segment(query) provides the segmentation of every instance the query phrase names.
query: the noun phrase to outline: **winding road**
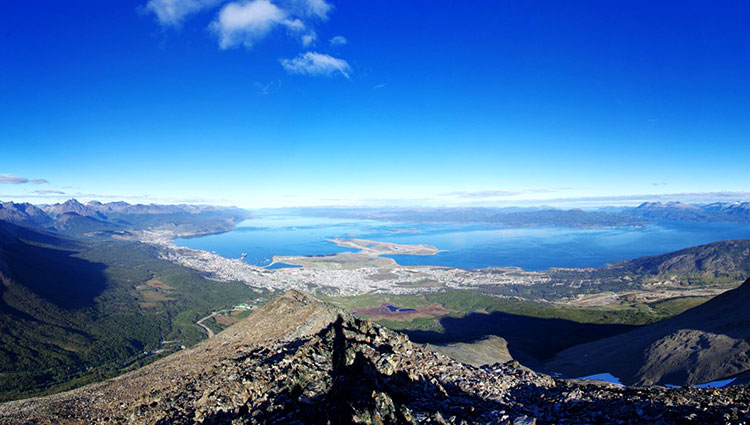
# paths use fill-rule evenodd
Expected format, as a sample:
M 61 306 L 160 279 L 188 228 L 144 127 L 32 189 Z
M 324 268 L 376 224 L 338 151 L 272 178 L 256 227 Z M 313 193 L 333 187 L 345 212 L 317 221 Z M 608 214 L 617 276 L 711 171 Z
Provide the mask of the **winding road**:
M 218 313 L 214 312 L 200 319 L 196 322 L 195 323 L 206 331 L 208 335 L 208 338 L 211 338 L 215 336 L 215 334 L 209 327 L 205 326 L 202 322 L 212 317 Z

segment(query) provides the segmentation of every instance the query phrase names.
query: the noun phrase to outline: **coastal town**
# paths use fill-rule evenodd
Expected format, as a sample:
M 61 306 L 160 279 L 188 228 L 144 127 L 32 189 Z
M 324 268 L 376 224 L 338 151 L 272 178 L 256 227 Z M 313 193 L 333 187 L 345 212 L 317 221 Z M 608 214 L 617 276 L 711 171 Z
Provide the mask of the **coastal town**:
M 403 245 L 362 240 L 334 239 L 338 245 L 360 250 L 356 252 L 346 252 L 328 256 L 316 256 L 274 257 L 273 263 L 293 266 L 274 269 L 247 264 L 242 258 L 230 259 L 211 252 L 176 246 L 168 232 L 143 232 L 141 240 L 159 247 L 162 258 L 205 273 L 212 279 L 224 281 L 240 281 L 256 288 L 277 291 L 296 289 L 327 295 L 343 296 L 382 293 L 402 295 L 436 291 L 447 288 L 466 289 L 502 285 L 535 285 L 548 282 L 550 278 L 547 273 L 526 271 L 515 268 L 496 268 L 473 270 L 432 266 L 401 266 L 392 259 L 379 256 L 395 252 L 413 255 L 431 255 L 440 251 L 436 248 L 424 245 Z

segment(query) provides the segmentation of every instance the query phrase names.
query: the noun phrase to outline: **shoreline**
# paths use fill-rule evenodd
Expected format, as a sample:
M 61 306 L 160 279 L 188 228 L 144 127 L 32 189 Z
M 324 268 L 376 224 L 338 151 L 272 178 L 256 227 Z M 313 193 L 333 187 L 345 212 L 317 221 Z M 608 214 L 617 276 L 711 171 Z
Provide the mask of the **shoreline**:
M 348 296 L 372 293 L 385 293 L 405 295 L 452 289 L 476 289 L 482 285 L 506 285 L 511 284 L 532 285 L 546 282 L 546 275 L 534 272 L 523 273 L 519 277 L 516 270 L 505 270 L 500 273 L 491 273 L 439 266 L 400 266 L 391 258 L 379 257 L 380 261 L 365 261 L 353 268 L 312 268 L 298 267 L 274 269 L 247 264 L 239 259 L 230 259 L 211 252 L 178 246 L 173 233 L 168 231 L 144 231 L 139 234 L 138 241 L 159 247 L 160 258 L 206 274 L 208 278 L 221 281 L 238 281 L 258 289 L 281 291 L 295 289 L 333 296 Z M 384 280 L 379 277 L 384 269 L 396 271 L 395 278 Z M 271 264 L 282 263 L 293 265 L 285 256 L 274 256 Z M 356 260 L 362 260 L 362 255 L 355 252 L 340 253 L 354 255 Z M 322 257 L 304 257 L 302 258 L 332 259 L 335 255 Z M 424 285 L 424 282 L 433 282 L 438 285 Z
M 263 266 L 250 265 L 239 258 L 231 259 L 211 252 L 178 246 L 173 231 L 143 231 L 138 239 L 142 242 L 159 246 L 161 258 L 206 274 L 210 279 L 222 281 L 238 281 L 258 289 L 276 291 L 296 289 L 329 296 L 348 296 L 381 293 L 404 295 L 459 289 L 472 290 L 504 298 L 518 296 L 517 291 L 527 286 L 525 299 L 575 307 L 611 307 L 621 305 L 631 298 L 654 302 L 659 300 L 695 296 L 715 295 L 730 289 L 731 285 L 681 286 L 670 280 L 649 283 L 643 287 L 632 287 L 614 291 L 596 287 L 609 283 L 616 284 L 596 275 L 597 270 L 607 268 L 553 268 L 543 271 L 531 271 L 516 267 L 491 267 L 475 269 L 423 265 L 405 266 L 384 255 L 433 255 L 443 251 L 429 245 L 407 245 L 358 239 L 335 238 L 328 241 L 343 247 L 356 248 L 357 252 L 347 251 L 323 256 L 273 256 L 270 264 Z M 570 290 L 584 284 L 590 289 L 575 295 L 565 294 L 565 290 L 550 298 L 530 288 L 537 287 L 543 290 L 560 286 Z M 297 267 L 267 268 L 279 263 Z M 580 276 L 566 276 L 569 272 Z M 518 289 L 505 289 L 510 286 Z

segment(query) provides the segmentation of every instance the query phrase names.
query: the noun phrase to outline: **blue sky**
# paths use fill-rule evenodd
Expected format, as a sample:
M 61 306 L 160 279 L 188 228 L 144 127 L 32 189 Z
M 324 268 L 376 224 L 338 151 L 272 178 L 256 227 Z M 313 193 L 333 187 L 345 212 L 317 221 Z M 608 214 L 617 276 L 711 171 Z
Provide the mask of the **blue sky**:
M 473 205 L 634 203 L 644 199 L 679 199 L 690 201 L 750 198 L 747 165 L 750 158 L 750 5 L 742 1 L 635 1 L 627 2 L 417 1 L 339 2 L 328 0 L 146 0 L 131 2 L 53 1 L 5 1 L 0 8 L 0 199 L 41 203 L 72 197 L 135 202 L 204 202 L 256 207 L 299 205 Z

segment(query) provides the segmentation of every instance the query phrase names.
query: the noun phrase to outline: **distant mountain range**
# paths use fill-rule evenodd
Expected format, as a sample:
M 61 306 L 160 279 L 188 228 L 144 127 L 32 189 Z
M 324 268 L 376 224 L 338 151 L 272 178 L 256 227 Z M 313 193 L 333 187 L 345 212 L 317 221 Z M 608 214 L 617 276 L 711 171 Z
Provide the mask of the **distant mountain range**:
M 646 202 L 635 208 L 629 209 L 625 209 L 622 213 L 655 221 L 712 222 L 727 222 L 750 223 L 750 202 L 724 202 L 701 205 L 689 204 L 678 202 L 670 202 L 666 203 L 656 202 Z
M 750 202 L 730 202 L 699 205 L 671 202 L 667 203 L 647 202 L 633 208 L 604 209 L 597 211 L 586 211 L 579 209 L 558 209 L 550 207 L 518 208 L 453 207 L 431 208 L 308 207 L 282 209 L 286 211 L 306 216 L 420 223 L 479 223 L 509 226 L 535 226 L 540 225 L 582 227 L 639 226 L 658 221 L 750 223 Z M 230 230 L 239 222 L 250 217 L 250 212 L 239 208 L 189 205 L 133 205 L 123 202 L 104 203 L 93 201 L 83 204 L 72 198 L 64 203 L 36 206 L 29 203 L 0 202 L 0 220 L 24 226 L 53 231 L 74 236 L 110 235 L 136 230 L 153 229 L 168 230 L 178 234 L 212 233 Z
M 550 225 L 580 227 L 626 226 L 641 225 L 657 221 L 708 222 L 723 222 L 750 223 L 750 202 L 728 202 L 698 205 L 675 202 L 647 202 L 635 207 L 613 208 L 603 208 L 593 211 L 586 211 L 579 209 L 560 209 L 549 207 L 520 208 L 516 207 L 501 208 L 475 207 L 404 208 L 334 207 L 314 207 L 285 209 L 297 214 L 311 216 L 419 223 L 480 223 L 510 226 L 523 226 Z
M 515 226 L 553 225 L 579 227 L 624 226 L 641 225 L 647 223 L 646 219 L 632 215 L 616 214 L 606 212 L 584 211 L 579 209 L 563 210 L 545 207 L 539 208 L 478 208 L 462 207 L 440 208 L 340 208 L 312 207 L 292 209 L 288 210 L 301 215 L 326 217 L 419 223 L 479 223 Z
M 27 227 L 52 231 L 73 236 L 107 236 L 115 234 L 126 235 L 131 231 L 144 230 L 166 230 L 178 234 L 193 234 L 219 232 L 231 230 L 236 223 L 250 217 L 249 212 L 240 208 L 190 205 L 133 205 L 123 202 L 102 203 L 94 201 L 83 204 L 74 199 L 62 203 L 37 206 L 27 203 L 4 202 L 0 204 L 0 220 Z
M 732 240 L 730 241 L 720 241 L 663 254 L 637 258 L 611 264 L 607 269 L 642 275 L 678 275 L 711 277 L 726 276 L 750 276 L 750 240 Z

